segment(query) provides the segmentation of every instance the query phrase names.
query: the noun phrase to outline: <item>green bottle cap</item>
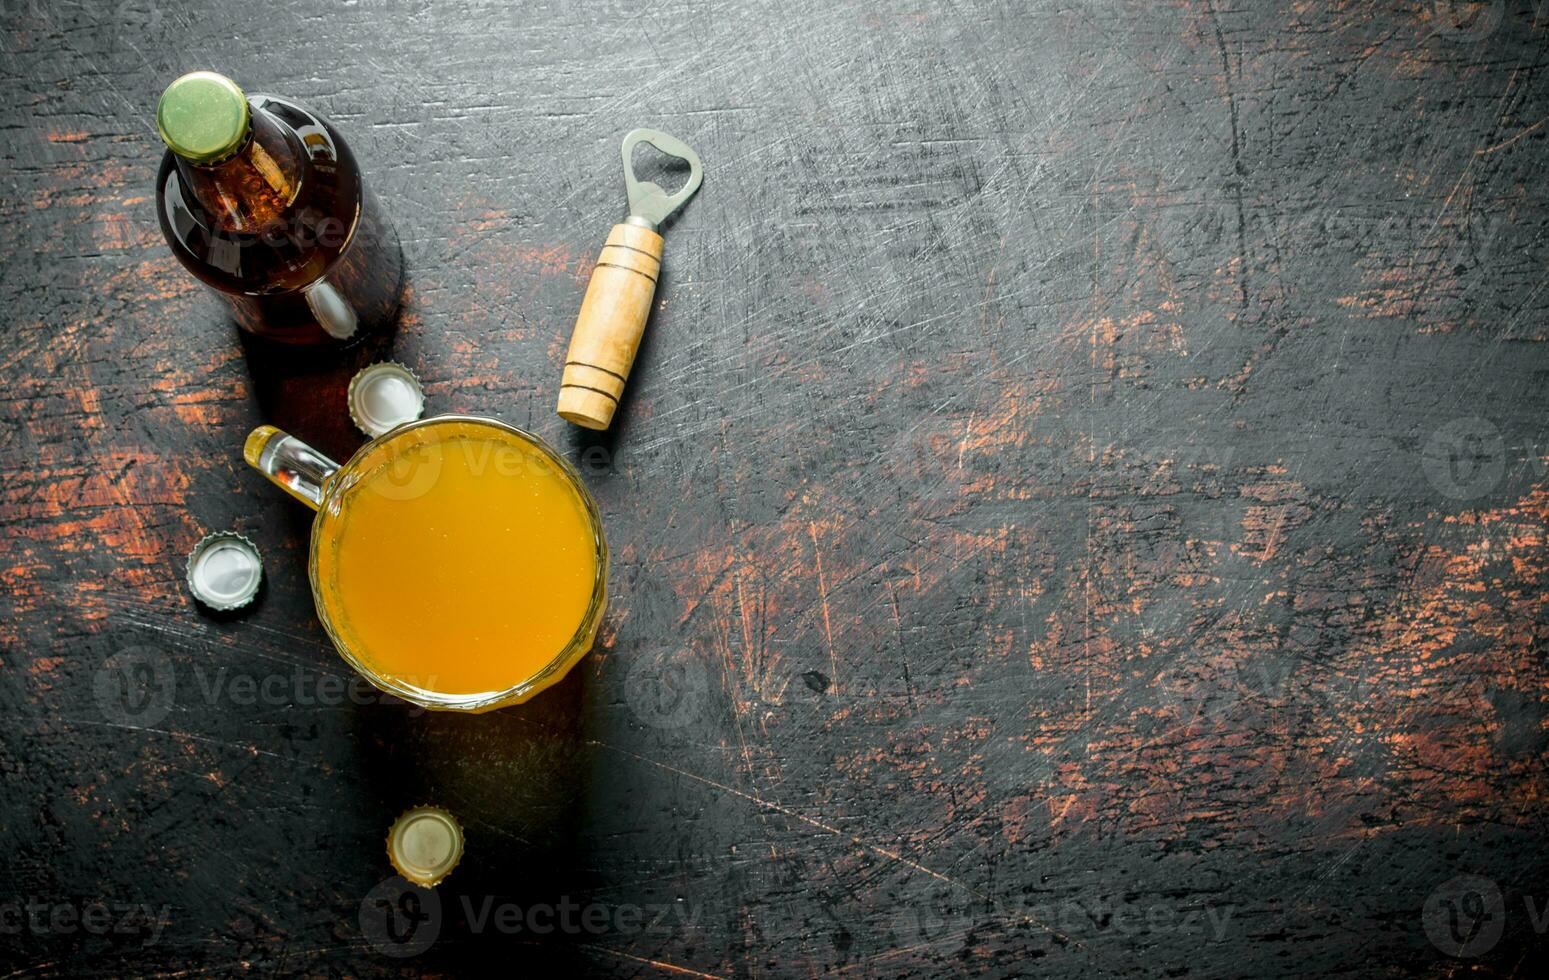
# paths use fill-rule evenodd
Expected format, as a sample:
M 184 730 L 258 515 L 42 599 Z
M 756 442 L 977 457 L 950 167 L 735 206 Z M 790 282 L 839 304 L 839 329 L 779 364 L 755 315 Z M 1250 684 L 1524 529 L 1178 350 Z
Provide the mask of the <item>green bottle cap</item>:
M 217 162 L 233 154 L 244 143 L 249 127 L 249 108 L 244 92 L 230 79 L 212 71 L 195 71 L 177 78 L 166 88 L 159 101 L 156 114 L 159 134 L 168 147 L 176 154 L 195 163 L 202 164 Z

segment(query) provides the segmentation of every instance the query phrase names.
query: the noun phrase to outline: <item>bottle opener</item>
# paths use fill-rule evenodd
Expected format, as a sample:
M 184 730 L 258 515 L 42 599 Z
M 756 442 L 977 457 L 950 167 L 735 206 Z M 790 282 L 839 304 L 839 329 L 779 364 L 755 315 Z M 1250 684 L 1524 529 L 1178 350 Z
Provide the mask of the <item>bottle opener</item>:
M 557 407 L 558 415 L 575 424 L 600 431 L 608 428 L 621 397 L 649 315 L 660 268 L 663 239 L 656 229 L 697 191 L 702 181 L 702 165 L 696 153 L 682 141 L 659 131 L 638 128 L 627 135 L 621 145 L 630 215 L 612 228 L 597 261 L 576 322 L 566 360 Z M 654 182 L 636 179 L 632 157 L 635 147 L 643 142 L 689 163 L 691 173 L 683 187 L 671 195 Z

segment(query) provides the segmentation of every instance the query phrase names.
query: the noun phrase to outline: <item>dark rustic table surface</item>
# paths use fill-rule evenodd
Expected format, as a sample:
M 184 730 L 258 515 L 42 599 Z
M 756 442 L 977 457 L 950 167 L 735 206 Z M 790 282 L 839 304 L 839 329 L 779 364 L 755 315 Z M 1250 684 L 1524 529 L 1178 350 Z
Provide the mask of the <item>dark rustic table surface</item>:
M 657 3 L 382 0 L 300 3 L 6 0 L 1 40 L 0 422 L 0 976 L 455 973 L 476 966 L 646 977 L 941 976 L 1541 975 L 1549 922 L 1546 411 L 1549 407 L 1549 10 L 1535 3 L 964 2 Z M 492 414 L 546 436 L 587 474 L 613 550 L 611 601 L 597 646 L 563 684 L 526 705 L 473 718 L 420 713 L 376 697 L 336 656 L 315 619 L 304 566 L 310 516 L 241 462 L 246 431 L 272 421 L 341 458 L 362 443 L 345 416 L 346 379 L 382 345 L 323 362 L 273 358 L 242 341 L 221 307 L 173 261 L 154 219 L 155 100 L 167 80 L 199 67 L 314 105 L 343 130 L 403 239 L 410 288 L 390 353 L 425 379 L 430 410 Z M 660 296 L 618 425 L 600 437 L 552 414 L 565 343 L 602 237 L 625 212 L 617 144 L 637 124 L 682 136 L 706 161 L 705 187 L 669 228 Z M 265 553 L 265 593 L 245 615 L 204 615 L 184 589 L 183 557 L 198 538 L 224 528 L 249 534 Z M 393 816 L 419 802 L 444 805 L 466 826 L 467 858 L 434 894 L 403 891 L 382 847 Z

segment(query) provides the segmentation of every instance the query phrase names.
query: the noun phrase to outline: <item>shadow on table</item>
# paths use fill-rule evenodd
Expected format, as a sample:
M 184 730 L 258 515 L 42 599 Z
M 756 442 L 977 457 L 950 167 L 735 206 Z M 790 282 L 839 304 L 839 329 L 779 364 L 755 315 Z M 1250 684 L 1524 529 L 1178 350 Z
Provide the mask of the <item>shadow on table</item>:
M 562 928 L 564 903 L 584 904 L 588 886 L 576 844 L 590 776 L 582 731 L 585 669 L 578 669 L 528 702 L 477 715 L 423 711 L 396 704 L 356 706 L 353 718 L 357 768 L 374 799 L 362 799 L 362 807 L 376 807 L 385 847 L 368 858 L 380 862 L 383 877 L 392 875 L 385 851 L 386 831 L 398 814 L 425 803 L 447 809 L 464 828 L 465 854 L 457 868 L 434 891 L 442 913 L 437 942 L 414 962 L 417 968 L 431 969 L 467 961 L 487 960 L 492 953 L 511 949 L 527 966 L 536 955 L 548 966 L 570 965 L 566 975 L 577 975 L 596 962 L 572 945 L 592 940 L 573 912 L 575 929 Z M 539 908 L 546 909 L 536 921 L 529 914 Z
M 366 338 L 358 344 L 342 350 L 317 351 L 278 343 L 238 330 L 254 392 L 263 420 L 297 437 L 340 462 L 348 458 L 365 439 L 350 419 L 346 392 L 352 376 L 369 363 L 390 358 L 396 327 L 384 333 Z
M 397 320 L 389 329 L 342 350 L 319 350 L 277 343 L 237 328 L 261 420 L 297 437 L 337 462 L 345 462 L 367 439 L 356 427 L 349 416 L 347 393 L 350 380 L 364 365 L 390 357 L 397 326 Z M 286 507 L 287 533 L 302 541 L 309 540 L 313 512 L 304 506 Z

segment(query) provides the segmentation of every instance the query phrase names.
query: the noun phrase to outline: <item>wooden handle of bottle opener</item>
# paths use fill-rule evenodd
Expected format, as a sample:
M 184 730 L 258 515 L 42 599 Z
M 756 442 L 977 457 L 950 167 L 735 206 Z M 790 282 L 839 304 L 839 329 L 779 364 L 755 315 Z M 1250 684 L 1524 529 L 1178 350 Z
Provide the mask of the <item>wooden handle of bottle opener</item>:
M 558 414 L 574 424 L 597 430 L 607 430 L 622 395 L 650 312 L 660 268 L 663 239 L 658 233 L 635 224 L 621 223 L 613 227 L 600 254 L 579 312 L 568 350 L 557 407 Z

